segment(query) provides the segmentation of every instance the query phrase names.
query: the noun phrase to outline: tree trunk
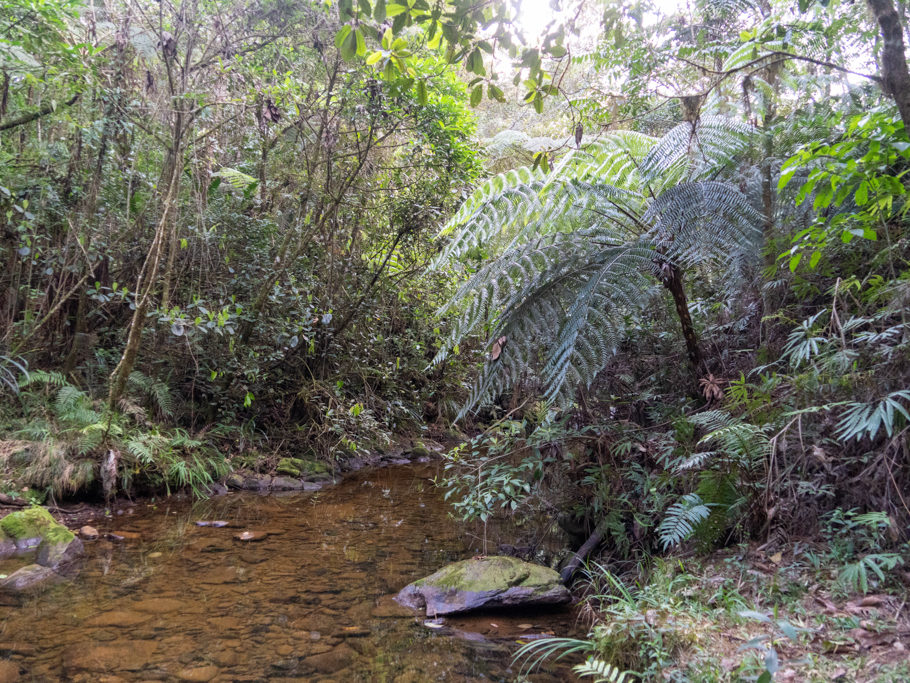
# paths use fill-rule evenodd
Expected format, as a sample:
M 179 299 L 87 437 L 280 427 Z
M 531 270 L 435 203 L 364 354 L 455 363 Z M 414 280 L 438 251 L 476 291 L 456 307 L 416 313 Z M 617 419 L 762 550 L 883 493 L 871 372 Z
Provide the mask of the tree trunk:
M 910 135 L 910 74 L 904 48 L 903 32 L 899 17 L 892 0 L 867 0 L 868 5 L 879 26 L 882 38 L 882 47 L 880 57 L 880 73 L 883 83 L 883 89 L 896 103 L 906 132 Z
M 661 265 L 663 276 L 662 283 L 672 295 L 686 344 L 688 360 L 692 371 L 697 375 L 702 373 L 703 360 L 694 326 L 688 308 L 688 303 L 683 284 L 683 274 L 681 268 L 666 262 Z
M 169 233 L 171 211 L 175 202 L 179 183 L 181 153 L 179 148 L 174 155 L 175 159 L 162 201 L 162 211 L 153 240 L 139 275 L 135 289 L 135 308 L 130 324 L 126 344 L 121 359 L 111 375 L 108 399 L 108 404 L 111 409 L 115 408 L 124 391 L 127 379 L 134 368 L 139 349 L 142 333 L 158 273 L 165 241 Z

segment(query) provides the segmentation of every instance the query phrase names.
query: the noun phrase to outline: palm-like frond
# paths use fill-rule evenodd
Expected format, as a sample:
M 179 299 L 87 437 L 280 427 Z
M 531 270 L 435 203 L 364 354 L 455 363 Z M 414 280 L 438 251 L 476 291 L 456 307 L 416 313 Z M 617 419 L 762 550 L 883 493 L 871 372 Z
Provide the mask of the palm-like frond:
M 490 330 L 490 354 L 462 412 L 525 378 L 537 377 L 543 384 L 548 401 L 566 397 L 572 387 L 589 384 L 608 361 L 622 338 L 627 318 L 642 309 L 651 276 L 660 275 L 658 263 L 669 261 L 682 268 L 713 262 L 729 263 L 734 254 L 750 249 L 760 236 L 760 217 L 744 195 L 732 185 L 715 180 L 701 180 L 707 167 L 724 168 L 747 141 L 749 128 L 705 117 L 698 124 L 683 123 L 661 140 L 630 131 L 613 133 L 585 148 L 569 152 L 548 174 L 529 168 L 516 169 L 487 180 L 466 201 L 439 234 L 451 239 L 434 263 L 436 268 L 469 255 L 477 246 L 499 255 L 478 269 L 439 313 L 452 315 L 450 332 L 434 362 L 438 364 L 461 339 L 484 325 Z
M 588 677 L 593 677 L 595 683 L 625 683 L 630 680 L 625 672 L 610 664 L 593 656 L 589 656 L 584 663 L 573 666 L 573 672 L 581 678 Z
M 710 509 L 696 493 L 687 494 L 678 502 L 670 506 L 658 529 L 661 543 L 664 549 L 674 546 L 686 539 L 694 533 L 696 527 L 710 516 Z

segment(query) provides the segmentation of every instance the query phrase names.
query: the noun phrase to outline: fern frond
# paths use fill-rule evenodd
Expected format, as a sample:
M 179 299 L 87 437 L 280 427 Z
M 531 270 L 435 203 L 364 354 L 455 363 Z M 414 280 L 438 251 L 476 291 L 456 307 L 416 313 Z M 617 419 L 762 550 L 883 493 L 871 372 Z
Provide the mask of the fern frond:
M 514 385 L 523 378 L 541 380 L 548 402 L 566 397 L 573 386 L 589 384 L 610 359 L 629 318 L 643 310 L 656 261 L 667 258 L 685 267 L 711 263 L 740 264 L 739 254 L 757 251 L 760 217 L 745 195 L 727 183 L 702 178 L 723 169 L 746 145 L 752 128 L 707 115 L 695 124 L 682 124 L 659 140 L 631 131 L 615 132 L 598 141 L 567 153 L 549 173 L 526 167 L 499 174 L 477 188 L 439 234 L 450 239 L 434 262 L 433 268 L 464 257 L 477 247 L 498 255 L 480 267 L 437 314 L 450 316 L 451 329 L 432 364 L 440 363 L 459 341 L 482 326 L 491 332 L 489 346 L 505 336 L 506 346 L 486 361 L 461 415 L 483 400 Z
M 626 673 L 621 671 L 617 668 L 605 661 L 599 659 L 593 656 L 589 656 L 584 663 L 573 666 L 573 672 L 580 677 L 594 677 L 594 683 L 625 683 L 629 680 Z
M 695 183 L 682 183 L 666 190 L 653 202 L 643 216 L 643 221 L 653 226 L 646 235 L 663 253 L 687 267 L 697 266 L 709 261 L 729 261 L 731 251 L 757 251 L 761 233 L 761 216 L 738 189 L 727 183 L 715 181 L 704 181 Z
M 659 537 L 664 550 L 676 545 L 686 539 L 694 533 L 696 527 L 710 516 L 709 506 L 703 502 L 700 496 L 694 493 L 684 495 L 680 501 L 669 507 L 658 529 Z
M 167 417 L 172 417 L 174 410 L 174 401 L 170 389 L 167 384 L 153 378 L 149 377 L 138 371 L 133 371 L 128 378 L 128 386 L 137 391 L 142 393 L 148 400 L 152 402 L 162 416 Z
M 58 387 L 64 386 L 68 383 L 66 377 L 63 373 L 54 371 L 33 370 L 19 378 L 19 387 L 22 388 L 35 385 Z
M 749 147 L 752 127 L 721 116 L 706 115 L 701 117 L 695 123 L 687 122 L 679 124 L 662 137 L 643 160 L 640 172 L 644 180 L 652 187 L 652 191 L 656 194 L 679 182 L 701 180 L 728 166 Z
M 224 167 L 212 175 L 219 177 L 228 183 L 234 189 L 242 192 L 246 191 L 251 187 L 258 184 L 258 180 L 251 176 L 236 169 L 228 167 Z

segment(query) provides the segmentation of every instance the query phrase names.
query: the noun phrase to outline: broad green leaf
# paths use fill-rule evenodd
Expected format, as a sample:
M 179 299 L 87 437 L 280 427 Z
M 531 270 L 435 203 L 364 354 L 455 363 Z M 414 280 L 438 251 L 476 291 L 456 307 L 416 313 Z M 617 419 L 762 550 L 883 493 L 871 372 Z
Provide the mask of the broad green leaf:
M 477 85 L 472 89 L 470 96 L 470 103 L 472 107 L 475 107 L 481 102 L 483 94 L 483 89 L 482 85 Z

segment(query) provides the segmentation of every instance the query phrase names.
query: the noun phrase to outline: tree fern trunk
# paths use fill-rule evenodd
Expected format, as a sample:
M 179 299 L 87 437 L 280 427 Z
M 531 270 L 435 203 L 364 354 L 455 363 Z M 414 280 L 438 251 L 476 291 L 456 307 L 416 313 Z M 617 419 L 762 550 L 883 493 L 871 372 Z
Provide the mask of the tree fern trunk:
M 688 308 L 688 304 L 683 282 L 683 273 L 681 269 L 674 265 L 665 262 L 662 266 L 664 285 L 672 295 L 682 330 L 686 345 L 688 359 L 691 368 L 696 375 L 702 373 L 703 359 L 694 326 Z

